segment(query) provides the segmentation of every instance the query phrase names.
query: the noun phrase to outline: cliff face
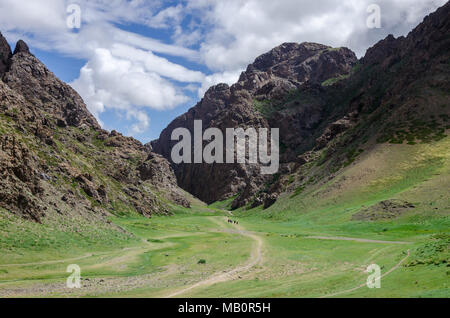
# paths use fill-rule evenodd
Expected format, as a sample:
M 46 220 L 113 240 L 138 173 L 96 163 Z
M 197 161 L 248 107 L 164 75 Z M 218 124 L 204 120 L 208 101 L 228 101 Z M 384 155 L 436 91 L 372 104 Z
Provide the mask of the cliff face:
M 0 34 L 0 76 L 2 76 L 6 71 L 8 67 L 8 63 L 12 55 L 12 52 L 10 47 L 8 43 L 1 33 Z
M 123 136 L 116 132 L 110 133 L 101 129 L 95 118 L 90 114 L 81 98 L 72 88 L 61 81 L 40 62 L 30 51 L 25 42 L 19 40 L 13 54 L 5 38 L 0 37 L 0 206 L 14 213 L 39 222 L 48 212 L 69 213 L 73 211 L 86 215 L 107 216 L 110 212 L 120 214 L 134 211 L 146 216 L 169 213 L 169 204 L 190 205 L 177 185 L 174 173 L 165 159 L 151 152 L 138 141 Z
M 354 53 L 345 48 L 334 49 L 323 45 L 312 43 L 285 43 L 256 59 L 241 76 L 238 82 L 231 87 L 225 84 L 220 84 L 209 89 L 202 100 L 187 113 L 174 120 L 162 133 L 160 139 L 152 143 L 153 150 L 170 160 L 171 150 L 174 144 L 170 139 L 173 130 L 182 127 L 194 131 L 194 120 L 202 120 L 204 129 L 212 127 L 221 129 L 225 133 L 226 128 L 279 128 L 283 129 L 285 123 L 279 122 L 274 125 L 269 124 L 274 117 L 266 114 L 263 109 L 258 109 L 258 105 L 265 105 L 267 100 L 282 100 L 304 85 L 319 85 L 329 78 L 349 74 L 357 59 Z M 226 199 L 240 193 L 242 200 L 236 202 L 236 207 L 246 203 L 272 176 L 261 176 L 259 165 L 227 164 L 210 165 L 206 164 L 181 164 L 174 166 L 179 184 L 184 189 L 208 203 Z M 306 105 L 296 114 L 292 114 L 292 119 L 297 118 L 298 129 L 302 124 L 307 129 L 315 124 L 321 117 L 321 105 Z
M 174 120 L 152 144 L 154 150 L 170 160 L 170 153 L 174 143 L 170 139 L 173 130 L 181 127 L 188 128 L 192 133 L 194 120 L 202 120 L 204 129 L 215 126 L 223 131 L 227 128 L 267 127 L 280 129 L 282 166 L 279 174 L 271 177 L 261 175 L 257 165 L 185 164 L 173 165 L 180 186 L 208 203 L 223 200 L 238 195 L 231 207 L 238 208 L 249 204 L 271 206 L 281 192 L 288 191 L 294 187 L 306 187 L 308 179 L 305 172 L 305 184 L 292 183 L 287 177 L 300 169 L 317 170 L 315 178 L 333 178 L 334 173 L 345 166 L 348 160 L 355 160 L 354 150 L 374 142 L 400 142 L 401 136 L 394 131 L 395 125 L 407 127 L 410 132 L 405 134 L 411 143 L 442 137 L 446 129 L 445 120 L 448 116 L 449 86 L 449 2 L 430 16 L 406 37 L 396 39 L 391 35 L 369 49 L 365 57 L 358 61 L 353 52 L 345 48 L 335 49 L 315 43 L 286 43 L 257 58 L 241 76 L 238 82 L 232 86 L 221 84 L 211 88 L 200 102 L 185 114 Z M 421 135 L 417 132 L 427 125 L 435 125 L 427 134 Z
M 80 213 L 87 216 L 103 217 L 111 213 L 119 214 L 135 212 L 148 216 L 168 213 L 171 204 L 190 206 L 179 186 L 208 203 L 235 197 L 232 207 L 272 205 L 280 194 L 306 188 L 313 182 L 333 179 L 336 173 L 356 160 L 360 151 L 369 151 L 374 143 L 410 144 L 431 142 L 446 137 L 450 118 L 450 37 L 450 4 L 448 3 L 427 18 L 406 37 L 388 37 L 369 49 L 365 57 L 359 61 L 351 51 L 345 48 L 333 48 L 313 43 L 286 43 L 257 58 L 234 85 L 219 84 L 209 89 L 202 100 L 185 114 L 175 119 L 152 145 L 153 151 L 134 139 L 102 130 L 77 93 L 69 86 L 60 81 L 31 53 L 25 42 L 19 40 L 13 53 L 6 40 L 0 35 L 0 207 L 22 216 L 40 222 L 48 213 Z M 204 129 L 215 127 L 224 131 L 228 128 L 280 128 L 281 148 L 281 169 L 276 176 L 261 175 L 259 164 L 169 164 L 171 150 L 175 142 L 170 140 L 173 129 L 184 127 L 194 133 L 194 120 L 202 120 Z
M 16 46 L 14 53 L 8 62 L 9 66 L 7 71 L 3 76 L 2 80 L 11 89 L 25 98 L 28 103 L 33 104 L 36 112 L 47 112 L 56 118 L 65 121 L 69 126 L 78 127 L 84 124 L 96 129 L 100 129 L 100 127 L 95 119 L 89 112 L 80 96 L 72 88 L 61 81 L 40 62 L 34 55 L 30 54 L 29 48 L 25 42 L 19 41 Z

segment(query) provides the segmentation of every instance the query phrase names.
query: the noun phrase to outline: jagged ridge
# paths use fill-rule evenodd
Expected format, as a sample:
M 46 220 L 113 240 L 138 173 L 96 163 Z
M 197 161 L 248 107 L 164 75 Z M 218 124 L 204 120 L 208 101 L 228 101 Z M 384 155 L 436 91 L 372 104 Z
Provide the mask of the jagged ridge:
M 62 82 L 33 55 L 25 42 L 19 40 L 13 54 L 6 40 L 1 35 L 0 40 L 0 185 L 0 207 L 22 216 L 39 222 L 49 213 L 76 213 L 101 217 L 107 216 L 111 212 L 117 214 L 136 212 L 146 216 L 169 213 L 171 204 L 179 204 L 188 207 L 189 203 L 181 190 L 177 187 L 175 177 L 169 164 L 166 160 L 152 152 L 135 139 L 125 137 L 114 131 L 110 133 L 102 129 L 88 110 L 80 96 L 68 85 Z
M 289 176 L 307 163 L 317 161 L 321 168 L 311 179 L 329 177 L 348 163 L 348 153 L 353 153 L 349 161 L 357 159 L 354 148 L 363 150 L 364 145 L 388 137 L 387 141 L 396 141 L 395 136 L 390 136 L 389 125 L 411 125 L 416 120 L 433 117 L 440 118 L 435 124 L 436 128 L 429 138 L 442 136 L 449 107 L 441 107 L 441 103 L 448 103 L 449 7 L 449 2 L 430 16 L 405 38 L 396 39 L 390 36 L 369 49 L 365 57 L 358 61 L 353 53 L 345 48 L 334 49 L 320 44 L 308 43 L 286 43 L 257 58 L 241 76 L 239 82 L 231 87 L 221 84 L 211 88 L 200 103 L 171 123 L 158 140 L 151 143 L 155 151 L 170 159 L 170 150 L 173 144 L 170 140 L 171 133 L 175 128 L 184 127 L 192 131 L 194 119 L 203 120 L 204 128 L 213 127 L 224 129 L 234 127 L 265 127 L 280 128 L 282 148 L 282 168 L 279 174 L 272 178 L 260 176 L 258 168 L 250 165 L 197 165 L 183 164 L 174 166 L 180 186 L 209 203 L 226 199 L 239 194 L 232 207 L 237 208 L 252 203 L 270 206 L 281 192 L 305 186 L 309 179 L 304 176 L 305 184 L 292 183 L 282 176 Z M 428 98 L 415 98 L 419 86 Z M 204 180 L 200 184 L 194 180 Z

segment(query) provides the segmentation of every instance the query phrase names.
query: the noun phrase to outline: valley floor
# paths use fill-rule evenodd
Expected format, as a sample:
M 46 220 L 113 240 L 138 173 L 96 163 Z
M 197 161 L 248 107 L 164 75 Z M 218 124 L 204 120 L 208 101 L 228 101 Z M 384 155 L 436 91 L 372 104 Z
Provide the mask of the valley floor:
M 0 297 L 419 297 L 449 297 L 448 281 L 448 269 L 445 265 L 435 266 L 405 266 L 411 259 L 411 252 L 421 243 L 407 238 L 397 240 L 389 235 L 373 235 L 366 237 L 330 234 L 312 231 L 294 222 L 277 222 L 249 217 L 231 217 L 241 225 L 233 225 L 226 223 L 230 217 L 223 211 L 200 212 L 202 213 L 183 213 L 170 217 L 147 219 L 138 217 L 114 218 L 112 222 L 134 234 L 136 239 L 118 249 L 97 247 L 93 250 L 76 251 L 72 257 L 40 259 L 45 253 L 36 254 L 36 259 L 9 263 L 5 257 L 1 257 L 0 270 Z M 370 264 L 379 264 L 383 275 L 380 289 L 369 289 L 366 285 L 368 275 L 365 271 Z M 66 289 L 66 281 L 70 274 L 65 271 L 70 264 L 80 265 L 82 278 L 80 289 Z

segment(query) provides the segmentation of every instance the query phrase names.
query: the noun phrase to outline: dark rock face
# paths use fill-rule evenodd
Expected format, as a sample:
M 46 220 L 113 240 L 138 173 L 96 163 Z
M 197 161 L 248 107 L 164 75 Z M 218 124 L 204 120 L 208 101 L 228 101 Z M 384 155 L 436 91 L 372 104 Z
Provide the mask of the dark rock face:
M 173 130 L 181 127 L 188 128 L 192 133 L 194 120 L 203 120 L 204 128 L 217 127 L 223 131 L 227 128 L 250 127 L 280 128 L 281 154 L 281 177 L 260 175 L 258 165 L 229 165 L 187 164 L 173 165 L 180 186 L 208 203 L 226 199 L 239 194 L 233 203 L 233 209 L 248 205 L 269 207 L 280 193 L 289 189 L 302 189 L 309 186 L 308 181 L 317 179 L 305 174 L 300 178 L 301 184 L 292 179 L 292 185 L 283 176 L 316 162 L 317 170 L 329 169 L 327 178 L 332 178 L 337 169 L 354 161 L 356 156 L 363 151 L 360 146 L 378 135 L 390 130 L 398 122 L 406 124 L 427 116 L 447 118 L 448 109 L 441 105 L 448 105 L 449 77 L 448 63 L 450 48 L 450 3 L 448 2 L 428 17 L 406 37 L 395 38 L 391 35 L 368 50 L 366 56 L 358 62 L 353 52 L 345 48 L 334 49 L 320 44 L 310 43 L 286 43 L 257 58 L 240 77 L 239 82 L 230 87 L 222 84 L 211 88 L 200 103 L 170 124 L 157 141 L 151 143 L 154 150 L 170 160 L 170 150 L 174 144 L 170 139 Z M 424 96 L 430 96 L 431 103 L 417 97 L 419 89 Z M 323 174 L 317 178 L 326 178 Z
M 405 39 L 404 37 L 397 39 L 392 35 L 389 35 L 387 38 L 379 42 L 373 47 L 368 49 L 367 53 L 362 59 L 362 63 L 370 65 L 382 63 L 385 59 L 394 54 L 397 53 Z
M 152 153 L 150 153 L 146 161 L 141 164 L 138 168 L 140 175 L 141 180 L 146 181 L 150 180 L 162 191 L 169 189 L 171 190 L 168 194 L 169 199 L 173 202 L 181 206 L 189 208 L 190 204 L 183 194 L 177 186 L 177 181 L 174 173 L 169 163 L 166 159 L 159 155 Z
M 240 77 L 239 81 L 231 87 L 225 84 L 220 84 L 209 89 L 204 98 L 193 108 L 173 121 L 162 133 L 159 140 L 152 142 L 152 149 L 170 160 L 171 150 L 176 142 L 171 141 L 171 135 L 174 129 L 183 127 L 194 133 L 194 120 L 202 120 L 204 129 L 211 128 L 219 128 L 224 134 L 227 128 L 280 128 L 283 140 L 300 143 L 303 137 L 295 135 L 298 130 L 291 128 L 312 127 L 322 118 L 322 105 L 312 104 L 304 104 L 295 111 L 278 112 L 267 118 L 255 109 L 255 100 L 277 100 L 305 85 L 319 85 L 327 79 L 349 73 L 357 60 L 355 54 L 346 48 L 334 49 L 330 47 L 313 43 L 285 43 L 256 59 Z M 173 166 L 179 183 L 182 188 L 208 203 L 226 199 L 240 193 L 233 206 L 237 208 L 247 204 L 255 194 L 272 176 L 260 175 L 260 165 L 226 164 L 183 164 Z
M 386 200 L 388 201 L 383 201 L 373 206 L 368 208 L 364 208 L 353 216 L 351 220 L 360 221 L 373 221 L 394 219 L 399 217 L 411 210 L 415 209 L 414 204 L 405 201 L 397 200 Z
M 25 145 L 14 136 L 2 136 L 0 139 L 0 174 L 1 178 L 0 187 L 0 206 L 17 212 L 22 216 L 33 220 L 39 222 L 45 214 L 43 208 L 39 203 L 36 196 L 40 195 L 43 191 L 40 180 L 36 159 L 31 154 L 27 146 Z
M 366 56 L 361 60 L 364 65 L 373 65 L 378 64 L 386 68 L 394 64 L 414 52 L 413 57 L 413 62 L 422 64 L 428 61 L 446 51 L 450 50 L 450 41 L 448 34 L 450 27 L 450 4 L 448 1 L 446 4 L 433 13 L 426 17 L 422 23 L 409 33 L 407 37 L 400 37 L 396 39 L 392 34 L 385 39 L 379 42 L 367 51 Z
M 19 53 L 31 54 L 28 46 L 23 40 L 19 40 L 17 43 L 13 54 L 15 55 Z
M 306 82 L 317 83 L 321 83 L 330 78 L 349 73 L 352 67 L 357 61 L 355 54 L 350 50 L 346 48 L 339 48 L 335 49 L 321 44 L 311 43 L 304 43 L 300 44 L 294 43 L 284 43 L 284 44 L 257 58 L 253 64 L 249 66 L 246 72 L 244 73 L 239 82 L 246 82 L 251 88 L 254 80 L 258 80 L 258 75 L 265 76 L 261 73 L 267 73 L 273 77 L 277 77 L 281 80 L 286 80 L 298 85 Z
M 125 213 L 122 209 L 136 211 L 142 215 L 150 217 L 155 214 L 169 214 L 170 208 L 167 202 L 189 207 L 190 203 L 185 197 L 183 192 L 177 185 L 175 175 L 167 160 L 155 154 L 135 139 L 126 137 L 115 131 L 110 133 L 102 129 L 88 110 L 80 96 L 69 86 L 58 79 L 30 52 L 25 42 L 19 40 L 13 55 L 5 40 L 0 37 L 0 69 L 2 70 L 0 82 L 0 207 L 25 218 L 39 222 L 49 213 L 78 213 L 88 218 L 101 218 L 111 213 Z
M 3 80 L 10 88 L 24 96 L 26 100 L 59 118 L 64 120 L 71 126 L 78 127 L 84 124 L 100 129 L 100 127 L 95 119 L 89 112 L 81 97 L 68 85 L 62 82 L 35 57 L 30 53 L 27 45 L 23 41 L 19 41 L 12 57 L 9 62 L 10 66 L 8 72 L 3 76 Z
M 357 121 L 357 115 L 359 115 L 355 112 L 335 122 L 328 126 L 322 136 L 316 140 L 316 150 L 319 150 L 325 148 L 331 140 L 335 139 L 338 135 L 348 130 L 354 126 Z
M 8 66 L 8 62 L 12 56 L 11 48 L 10 47 L 7 41 L 3 36 L 0 32 L 0 79 L 7 70 Z

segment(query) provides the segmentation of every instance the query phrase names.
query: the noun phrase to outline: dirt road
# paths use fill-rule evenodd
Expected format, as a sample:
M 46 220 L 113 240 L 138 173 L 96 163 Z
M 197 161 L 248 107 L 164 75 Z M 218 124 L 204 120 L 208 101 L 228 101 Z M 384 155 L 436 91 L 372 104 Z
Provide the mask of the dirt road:
M 351 241 L 365 243 L 369 243 L 388 244 L 412 244 L 408 242 L 394 241 L 388 241 L 374 240 L 357 238 L 337 237 L 317 236 L 311 236 L 306 238 L 311 239 L 324 240 L 345 241 Z
M 365 287 L 367 287 L 367 282 L 365 283 L 360 285 L 354 288 L 347 290 L 339 292 L 332 294 L 326 295 L 319 298 L 326 298 L 339 296 L 341 295 L 350 293 Z M 387 276 L 399 268 L 410 256 L 410 250 L 407 251 L 407 256 L 403 259 L 395 266 L 390 270 L 384 274 L 380 277 L 380 280 L 385 277 Z
M 13 264 L 1 264 L 0 267 L 21 267 L 30 266 L 49 265 L 63 263 L 67 263 L 75 261 L 89 258 L 94 256 L 95 255 L 91 253 L 80 257 L 74 258 L 65 259 L 48 261 L 36 262 L 31 263 Z
M 237 225 L 234 225 L 235 230 L 225 232 L 232 233 L 250 238 L 255 242 L 254 246 L 252 248 L 251 255 L 249 259 L 246 264 L 237 267 L 232 270 L 224 273 L 218 273 L 206 279 L 195 284 L 177 291 L 165 296 L 165 298 L 172 298 L 180 296 L 190 291 L 200 287 L 205 287 L 224 282 L 236 279 L 241 274 L 246 272 L 250 270 L 257 265 L 262 262 L 262 256 L 263 242 L 262 238 L 258 236 L 246 231 L 241 227 Z M 215 222 L 222 226 L 224 226 L 218 222 Z

